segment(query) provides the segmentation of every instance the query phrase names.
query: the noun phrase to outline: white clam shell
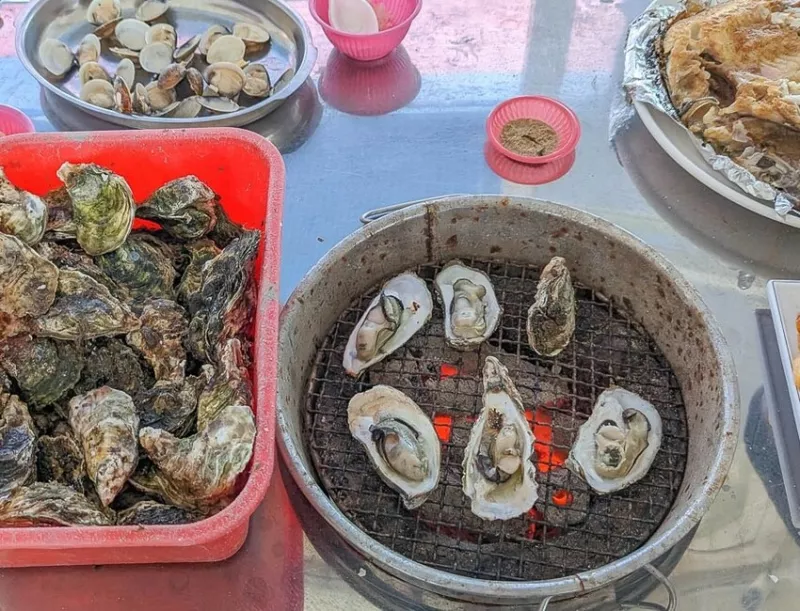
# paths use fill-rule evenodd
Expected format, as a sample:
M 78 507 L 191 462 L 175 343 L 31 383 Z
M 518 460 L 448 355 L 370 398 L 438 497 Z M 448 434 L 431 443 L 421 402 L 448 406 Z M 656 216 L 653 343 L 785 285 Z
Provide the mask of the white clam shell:
M 216 113 L 228 113 L 237 111 L 240 107 L 236 102 L 228 98 L 220 96 L 199 96 L 198 102 L 205 108 Z
M 210 46 L 206 55 L 206 60 L 209 65 L 221 62 L 227 62 L 236 63 L 243 59 L 246 51 L 245 43 L 238 37 L 231 35 L 224 35 L 218 37 Z
M 80 43 L 76 54 L 79 65 L 82 65 L 88 62 L 95 62 L 99 59 L 101 51 L 101 43 L 99 38 L 95 35 L 91 33 L 84 36 Z
M 133 62 L 128 58 L 123 58 L 117 66 L 116 72 L 116 76 L 118 76 L 124 80 L 129 89 L 133 89 L 136 73 L 136 68 Z
M 74 66 L 75 58 L 69 47 L 63 42 L 57 39 L 49 38 L 43 41 L 39 49 L 39 60 L 43 67 L 54 76 L 59 77 L 67 73 Z
M 159 74 L 169 66 L 172 62 L 172 47 L 168 44 L 164 42 L 155 42 L 144 47 L 141 51 L 139 57 L 139 62 L 142 68 L 147 72 L 154 74 Z
M 174 51 L 177 41 L 177 34 L 175 29 L 172 25 L 165 23 L 159 23 L 151 26 L 145 34 L 145 41 L 146 45 L 156 42 L 164 42 L 170 45 Z
M 173 59 L 176 61 L 184 61 L 189 59 L 198 48 L 201 40 L 201 35 L 195 35 L 176 48 L 173 55 Z
M 246 80 L 243 89 L 244 93 L 252 97 L 265 97 L 269 95 L 271 90 L 271 85 L 268 73 L 265 67 L 261 64 L 250 64 L 243 70 L 246 76 Z
M 207 68 L 204 74 L 205 81 L 216 89 L 221 96 L 232 98 L 236 96 L 242 89 L 247 79 L 246 75 L 238 65 L 227 62 L 220 62 L 211 65 Z
M 169 8 L 168 3 L 164 0 L 144 0 L 137 8 L 135 14 L 136 18 L 142 21 L 147 22 L 153 21 L 159 18 L 166 13 Z
M 216 39 L 224 35 L 230 34 L 229 30 L 223 26 L 217 24 L 209 27 L 200 38 L 198 43 L 197 50 L 201 55 L 206 55 L 209 49 Z
M 98 62 L 87 62 L 80 67 L 79 72 L 79 78 L 81 85 L 84 85 L 90 81 L 95 80 L 105 80 L 111 83 L 111 78 L 103 67 Z
M 121 14 L 121 8 L 119 0 L 92 0 L 87 9 L 86 16 L 87 21 L 94 25 L 101 25 L 118 18 Z
M 108 80 L 96 79 L 87 82 L 81 87 L 80 96 L 81 100 L 99 107 L 109 109 L 113 108 L 114 104 L 114 90 L 113 86 Z
M 115 26 L 115 35 L 120 44 L 129 49 L 135 51 L 141 51 L 146 44 L 146 35 L 150 27 L 147 23 L 136 19 L 123 19 Z
M 172 104 L 176 102 L 176 94 L 174 89 L 165 90 L 160 88 L 156 82 L 150 82 L 145 88 L 147 95 L 147 100 L 151 108 L 156 111 L 162 111 L 166 109 Z

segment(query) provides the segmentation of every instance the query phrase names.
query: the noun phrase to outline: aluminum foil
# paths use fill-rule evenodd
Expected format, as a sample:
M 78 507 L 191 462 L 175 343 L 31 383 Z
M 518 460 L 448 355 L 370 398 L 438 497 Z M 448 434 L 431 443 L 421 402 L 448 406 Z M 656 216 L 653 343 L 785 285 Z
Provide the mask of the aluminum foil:
M 712 147 L 691 133 L 680 121 L 676 110 L 672 103 L 662 74 L 658 50 L 660 41 L 672 18 L 685 10 L 686 4 L 682 2 L 676 5 L 651 7 L 632 22 L 629 28 L 625 51 L 625 65 L 623 77 L 623 87 L 629 99 L 646 103 L 667 115 L 687 133 L 711 167 L 753 197 L 771 202 L 776 212 L 783 216 L 794 210 L 795 202 L 792 197 L 753 176 L 749 171 L 726 156 L 717 154 Z M 699 5 L 709 7 L 720 3 L 713 0 L 700 0 Z

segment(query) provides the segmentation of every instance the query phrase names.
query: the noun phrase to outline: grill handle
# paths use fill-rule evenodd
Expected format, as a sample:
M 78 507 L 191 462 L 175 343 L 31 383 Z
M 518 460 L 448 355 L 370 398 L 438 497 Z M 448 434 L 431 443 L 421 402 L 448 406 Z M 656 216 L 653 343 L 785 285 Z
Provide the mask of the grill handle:
M 648 563 L 644 568 L 655 577 L 666 590 L 668 595 L 668 602 L 666 607 L 657 603 L 643 602 L 637 604 L 621 603 L 619 609 L 626 610 L 676 611 L 677 607 L 677 594 L 672 584 L 666 576 L 657 569 Z M 551 596 L 544 599 L 539 606 L 538 611 L 546 611 L 553 597 Z
M 367 224 L 373 221 L 377 220 L 390 213 L 424 203 L 432 203 L 443 199 L 447 199 L 457 197 L 466 197 L 466 194 L 451 194 L 430 198 L 426 198 L 382 207 L 369 210 L 361 215 L 359 220 L 363 224 Z

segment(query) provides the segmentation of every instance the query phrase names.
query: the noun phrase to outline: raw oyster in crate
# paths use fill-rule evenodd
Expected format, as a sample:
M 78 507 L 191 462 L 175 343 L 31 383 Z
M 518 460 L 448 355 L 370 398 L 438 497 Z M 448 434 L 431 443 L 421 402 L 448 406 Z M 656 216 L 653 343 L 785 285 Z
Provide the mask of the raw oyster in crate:
M 36 478 L 36 457 L 35 453 L 36 439 L 36 433 L 33 422 L 26 406 L 18 397 L 0 392 L 0 459 L 0 498 L 17 488 L 31 483 Z
M 216 221 L 216 194 L 206 185 L 194 176 L 188 176 L 174 180 L 158 189 L 136 211 L 138 217 L 158 222 L 165 230 L 176 237 L 189 240 L 202 237 L 215 227 Z
M 181 383 L 185 375 L 186 352 L 183 346 L 188 334 L 188 321 L 184 308 L 173 301 L 162 299 L 155 299 L 146 303 L 140 317 L 140 327 L 127 334 L 127 342 L 143 354 L 155 373 L 156 380 Z
M 219 366 L 215 369 L 211 366 L 205 366 L 212 375 L 210 380 L 200 394 L 197 406 L 197 423 L 198 429 L 203 429 L 209 423 L 224 409 L 230 405 L 252 405 L 252 389 L 246 359 L 241 342 L 237 339 L 232 339 L 227 342 L 221 353 Z
M 35 195 L 16 188 L 7 178 L 3 170 L 0 166 L 0 232 L 14 235 L 29 246 L 38 242 L 44 234 L 47 224 L 47 208 L 42 199 Z
M 54 482 L 66 485 L 83 494 L 85 492 L 84 481 L 86 474 L 85 462 L 80 448 L 72 435 L 64 434 L 55 436 L 44 435 L 39 437 L 37 447 L 37 476 L 39 481 L 46 482 Z
M 75 525 L 94 526 L 106 526 L 112 523 L 108 516 L 82 494 L 63 484 L 35 482 L 29 486 L 17 488 L 9 497 L 0 499 L 0 526 L 56 525 L 69 526 Z
M 4 233 L 0 233 L 0 322 L 3 322 L 3 314 L 16 318 L 23 318 L 29 316 L 39 316 L 46 313 L 55 300 L 58 283 L 59 271 L 55 265 L 37 253 L 18 238 Z M 0 329 L 0 338 L 4 335 Z

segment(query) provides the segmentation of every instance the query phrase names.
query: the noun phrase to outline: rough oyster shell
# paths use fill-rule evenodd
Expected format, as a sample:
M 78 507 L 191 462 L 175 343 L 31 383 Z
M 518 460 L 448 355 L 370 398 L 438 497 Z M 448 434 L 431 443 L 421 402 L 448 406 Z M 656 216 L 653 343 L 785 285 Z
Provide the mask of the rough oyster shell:
M 76 228 L 76 238 L 81 247 L 90 255 L 94 256 L 111 252 L 123 244 L 131 231 L 135 210 L 135 204 L 131 190 L 123 178 L 105 169 L 93 164 L 76 164 L 64 163 L 58 171 L 59 178 L 64 182 L 73 204 L 73 218 Z
M 122 489 L 135 468 L 138 460 L 137 433 L 139 426 L 139 419 L 131 397 L 124 392 L 107 387 L 102 387 L 72 399 L 69 404 L 69 421 L 82 448 L 88 474 L 94 483 L 98 495 L 103 505 L 108 506 Z
M 159 382 L 150 389 L 141 391 L 134 397 L 142 428 L 151 427 L 165 430 L 180 436 L 185 435 L 190 429 L 193 423 L 199 394 L 202 388 L 208 383 L 211 374 L 204 369 L 203 373 L 199 377 L 190 376 L 180 382 Z
M 76 232 L 76 228 L 73 217 L 72 202 L 66 187 L 61 187 L 49 192 L 42 198 L 47 208 L 47 219 L 45 239 L 54 240 L 74 239 Z
M 116 335 L 130 332 L 139 326 L 138 319 L 127 307 L 112 295 L 107 288 L 85 274 L 68 269 L 62 269 L 58 277 L 58 289 L 55 301 L 48 311 L 35 320 L 34 328 L 37 335 L 62 340 L 77 340 Z
M 217 245 L 211 240 L 207 239 L 202 239 L 186 245 L 190 255 L 190 261 L 183 273 L 177 289 L 178 300 L 187 305 L 189 297 L 200 292 L 202 284 L 202 274 L 205 264 L 216 257 L 221 251 Z
M 83 365 L 83 356 L 78 346 L 71 342 L 63 342 L 22 334 L 0 342 L 0 366 L 16 380 L 24 399 L 33 406 L 45 406 L 57 401 L 79 381 Z
M 171 181 L 157 190 L 136 211 L 138 217 L 158 222 L 170 234 L 178 238 L 189 240 L 202 237 L 214 227 L 216 220 L 215 193 L 195 176 L 191 175 Z
M 446 341 L 451 347 L 462 350 L 471 350 L 476 349 L 493 334 L 499 323 L 502 310 L 499 304 L 489 277 L 481 271 L 465 266 L 459 260 L 453 260 L 443 267 L 436 277 L 434 281 L 444 312 L 444 328 Z
M 440 442 L 431 421 L 413 401 L 403 393 L 388 386 L 378 385 L 351 398 L 348 405 L 348 422 L 351 434 L 365 447 L 370 460 L 383 481 L 400 494 L 406 508 L 414 509 L 422 505 L 438 484 L 441 462 L 441 451 Z
M 218 370 L 208 366 L 210 379 L 201 393 L 197 403 L 197 423 L 198 429 L 204 429 L 227 405 L 252 405 L 252 390 L 245 355 L 240 340 L 234 338 L 227 341 L 219 357 L 220 365 Z
M 553 257 L 541 273 L 534 304 L 529 308 L 526 326 L 529 344 L 534 351 L 545 356 L 554 356 L 560 353 L 569 343 L 574 332 L 576 311 L 575 295 L 566 261 L 560 257 Z
M 191 523 L 202 518 L 202 514 L 188 510 L 147 500 L 137 503 L 131 507 L 118 513 L 116 524 L 121 525 L 174 525 Z
M 153 299 L 144 306 L 140 319 L 140 327 L 127 335 L 127 342 L 142 353 L 153 369 L 157 381 L 182 382 L 185 375 L 186 355 L 183 343 L 188 334 L 188 322 L 184 308 L 172 301 L 164 299 Z
M 37 451 L 37 463 L 38 480 L 45 482 L 54 482 L 66 485 L 80 493 L 84 493 L 84 479 L 86 475 L 85 462 L 80 448 L 71 435 L 62 435 L 52 436 L 44 435 L 38 438 Z
M 343 359 L 343 366 L 348 374 L 355 377 L 399 348 L 427 323 L 431 316 L 433 308 L 432 297 L 424 281 L 412 272 L 406 272 L 389 280 L 370 304 L 356 325 L 348 340 Z
M 256 432 L 254 419 L 250 406 L 233 405 L 227 407 L 206 427 L 191 437 L 180 439 L 166 431 L 152 428 L 143 428 L 138 436 L 141 445 L 149 457 L 158 468 L 161 477 L 171 484 L 173 491 L 181 491 L 199 507 L 213 503 L 233 493 L 237 477 L 245 470 L 252 454 Z
M 590 487 L 599 493 L 606 494 L 621 490 L 638 481 L 647 474 L 660 447 L 662 434 L 662 422 L 657 410 L 649 403 L 634 393 L 621 388 L 613 388 L 603 392 L 599 397 L 590 417 L 580 428 L 566 464 L 569 469 L 584 479 Z
M 2 167 L 0 167 L 0 232 L 14 235 L 28 245 L 32 245 L 41 240 L 47 225 L 48 210 L 43 200 L 37 196 L 17 188 L 8 180 Z
M 50 308 L 55 299 L 59 275 L 59 270 L 53 263 L 41 256 L 15 236 L 0 233 L 0 321 L 3 321 L 2 313 L 17 318 L 42 315 Z M 0 332 L 0 338 L 4 333 Z
M 95 258 L 99 268 L 118 285 L 125 288 L 135 302 L 143 302 L 149 298 L 174 299 L 173 287 L 176 274 L 167 248 L 157 239 L 143 233 L 132 235 L 114 251 Z
M 143 390 L 152 386 L 155 381 L 152 375 L 143 367 L 137 354 L 121 340 L 116 338 L 104 338 L 89 342 L 84 354 L 84 366 L 80 381 L 75 387 L 75 391 L 80 395 L 102 386 L 108 386 L 120 390 L 133 397 Z
M 462 485 L 465 495 L 471 499 L 471 512 L 482 519 L 511 519 L 529 510 L 538 498 L 534 464 L 531 459 L 533 454 L 535 440 L 525 416 L 521 398 L 506 369 L 496 357 L 486 357 L 483 373 L 483 408 L 479 417 L 473 426 L 464 456 Z
M 36 479 L 36 433 L 33 422 L 26 406 L 18 397 L 0 392 L 0 451 L 0 498 L 18 487 L 26 485 Z
M 82 494 L 63 484 L 35 482 L 29 486 L 18 488 L 7 498 L 0 501 L 0 526 L 55 525 L 69 526 L 74 525 L 104 526 L 111 524 L 111 520 Z

